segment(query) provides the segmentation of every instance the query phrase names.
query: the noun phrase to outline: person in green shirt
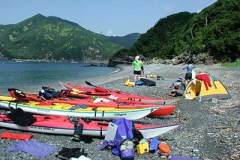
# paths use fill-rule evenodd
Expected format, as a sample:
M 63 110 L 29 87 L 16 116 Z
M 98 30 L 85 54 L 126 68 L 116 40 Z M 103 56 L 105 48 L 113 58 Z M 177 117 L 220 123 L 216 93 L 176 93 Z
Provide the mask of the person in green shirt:
M 136 55 L 134 62 L 133 60 L 132 64 L 134 67 L 134 83 L 136 83 L 136 81 L 140 79 L 141 73 L 141 68 L 143 65 L 142 61 L 138 59 L 141 57 L 137 56 Z

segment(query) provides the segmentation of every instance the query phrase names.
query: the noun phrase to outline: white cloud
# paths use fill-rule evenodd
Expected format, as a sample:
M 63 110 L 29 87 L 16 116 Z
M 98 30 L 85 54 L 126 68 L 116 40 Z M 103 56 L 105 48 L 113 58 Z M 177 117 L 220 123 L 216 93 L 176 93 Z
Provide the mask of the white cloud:
M 163 8 L 163 9 L 166 14 L 169 14 L 173 13 L 173 8 L 171 6 L 167 5 Z
M 114 36 L 113 33 L 113 31 L 111 29 L 107 31 L 107 36 Z

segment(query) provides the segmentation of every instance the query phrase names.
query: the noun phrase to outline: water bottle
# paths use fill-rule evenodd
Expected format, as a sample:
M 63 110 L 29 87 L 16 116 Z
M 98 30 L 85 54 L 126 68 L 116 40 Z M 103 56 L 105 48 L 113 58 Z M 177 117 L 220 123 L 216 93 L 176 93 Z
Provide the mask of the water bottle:
M 198 96 L 198 102 L 201 102 L 201 96 Z

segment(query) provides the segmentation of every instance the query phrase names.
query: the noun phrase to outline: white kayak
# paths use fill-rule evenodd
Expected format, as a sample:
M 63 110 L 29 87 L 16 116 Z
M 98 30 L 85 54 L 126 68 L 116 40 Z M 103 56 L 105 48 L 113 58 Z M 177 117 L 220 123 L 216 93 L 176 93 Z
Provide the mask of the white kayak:
M 130 120 L 136 120 L 142 118 L 159 109 L 160 107 L 143 108 L 137 109 L 126 109 L 99 107 L 97 108 L 93 107 L 81 108 L 81 106 L 76 106 L 67 104 L 59 103 L 51 103 L 49 104 L 45 102 L 32 102 L 34 101 L 26 102 L 18 102 L 4 101 L 0 101 L 0 107 L 3 108 L 8 109 L 11 107 L 15 109 L 20 108 L 26 112 L 35 113 L 33 114 L 52 115 L 56 115 L 72 117 L 87 118 L 103 120 L 110 120 L 118 118 L 124 118 Z

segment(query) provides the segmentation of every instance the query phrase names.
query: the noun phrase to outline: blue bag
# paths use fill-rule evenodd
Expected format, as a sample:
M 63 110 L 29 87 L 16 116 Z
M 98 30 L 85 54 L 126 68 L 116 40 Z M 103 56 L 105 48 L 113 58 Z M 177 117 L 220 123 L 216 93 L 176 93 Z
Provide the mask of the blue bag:
M 113 123 L 119 126 L 118 127 L 115 137 L 114 141 L 105 141 L 104 140 L 103 145 L 101 145 L 99 149 L 103 149 L 107 146 L 111 146 L 112 148 L 112 152 L 115 156 L 116 155 L 120 156 L 122 160 L 129 160 L 134 159 L 134 149 L 130 147 L 126 147 L 130 150 L 122 150 L 122 152 L 120 151 L 121 143 L 123 144 L 123 143 L 126 139 L 131 140 L 133 139 L 133 125 L 131 120 L 128 120 L 124 118 L 117 118 L 119 119 L 115 119 L 111 122 Z

